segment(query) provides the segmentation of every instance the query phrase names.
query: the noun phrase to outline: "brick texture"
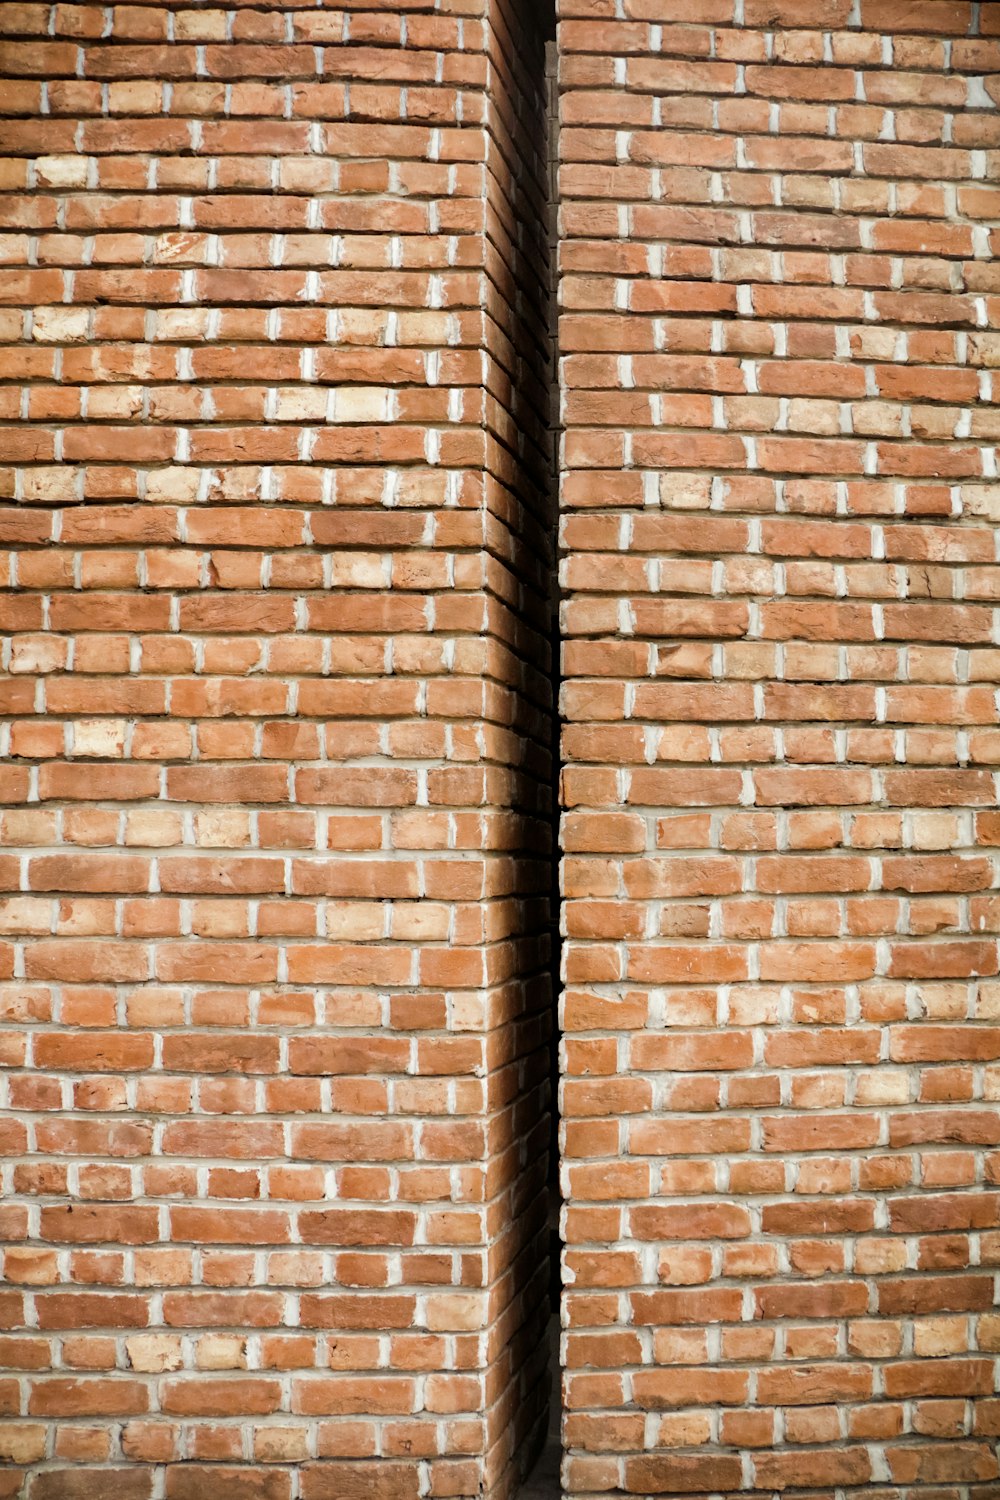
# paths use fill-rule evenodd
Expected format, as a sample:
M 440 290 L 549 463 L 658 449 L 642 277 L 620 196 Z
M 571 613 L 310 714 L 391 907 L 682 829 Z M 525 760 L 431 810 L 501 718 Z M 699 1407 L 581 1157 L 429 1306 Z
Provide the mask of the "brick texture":
M 1000 6 L 867 0 L 561 0 L 561 349 L 565 432 L 562 482 L 566 994 L 564 1000 L 566 1495 L 766 1495 L 964 1500 L 997 1495 L 1000 1215 L 1000 983 L 997 978 L 998 587 L 995 370 L 999 362 Z
M 534 0 L 170 0 L 106 5 L 0 3 L 0 985 L 0 1500 L 510 1500 L 545 1427 L 552 921 L 552 491 L 548 172 L 555 150 L 559 197 L 562 571 L 564 1488 L 568 1500 L 730 1500 L 751 1493 L 815 1500 L 994 1500 L 1000 1489 L 1000 994 L 998 498 L 993 370 L 1000 368 L 1000 5 L 930 0 L 558 0 L 559 148 L 547 140 L 544 36 L 551 7 Z
M 548 512 L 544 60 L 534 7 L 505 0 L 2 6 L 1 479 L 3 556 L 2 1014 L 5 1289 L 0 1296 L 0 1495 L 40 1500 L 406 1500 L 510 1495 L 525 1444 L 544 1417 L 549 983 L 549 583 L 555 530 Z

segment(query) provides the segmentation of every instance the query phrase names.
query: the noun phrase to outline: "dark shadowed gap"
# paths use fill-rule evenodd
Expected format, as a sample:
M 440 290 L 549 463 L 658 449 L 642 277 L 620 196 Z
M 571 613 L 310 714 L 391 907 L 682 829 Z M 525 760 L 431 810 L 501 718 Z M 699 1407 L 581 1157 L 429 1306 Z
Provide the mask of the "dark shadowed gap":
M 558 755 L 556 583 L 557 460 L 552 448 L 557 420 L 552 316 L 553 248 L 548 40 L 554 35 L 553 0 L 490 0 L 487 155 L 483 202 L 486 285 L 484 303 L 487 592 L 492 629 L 489 668 L 492 755 L 503 771 L 503 815 L 498 823 L 497 973 L 492 1002 L 488 1122 L 495 1164 L 488 1192 L 490 1218 L 487 1268 L 492 1302 L 486 1350 L 485 1458 L 482 1491 L 494 1500 L 512 1500 L 548 1439 L 555 1369 L 552 1358 L 553 1292 L 559 1286 L 552 1253 L 558 1249 L 557 1083 L 558 891 L 556 880 Z
M 552 1013 L 549 1064 L 551 1099 L 548 1185 L 549 1189 L 550 1360 L 551 1386 L 547 1429 L 542 1447 L 519 1493 L 518 1500 L 559 1500 L 560 1486 L 562 1405 L 559 1326 L 561 1289 L 560 1188 L 559 1092 L 560 1074 L 558 1010 L 561 990 L 561 899 L 559 861 L 561 644 L 557 530 L 559 521 L 560 409 L 558 341 L 558 93 L 555 0 L 544 4 L 546 113 L 547 200 L 549 361 L 550 508 L 553 545 L 550 574 L 549 661 L 551 692 L 551 804 L 550 966 Z

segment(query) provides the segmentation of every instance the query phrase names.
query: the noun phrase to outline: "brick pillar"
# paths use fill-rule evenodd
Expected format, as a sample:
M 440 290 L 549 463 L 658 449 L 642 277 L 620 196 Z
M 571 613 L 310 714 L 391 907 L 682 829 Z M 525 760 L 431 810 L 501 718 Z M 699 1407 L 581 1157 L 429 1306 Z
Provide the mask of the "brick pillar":
M 547 763 L 546 570 L 551 544 L 536 424 L 545 425 L 545 264 L 533 254 L 542 45 L 528 8 L 493 0 L 198 5 L 2 5 L 2 288 L 4 604 L 2 881 L 4 1242 L 0 1495 L 38 1500 L 407 1500 L 508 1495 L 541 1406 L 547 1115 Z
M 566 972 L 564 1014 L 566 1485 L 568 1496 L 872 1495 L 984 1500 L 998 1491 L 996 1399 L 1000 1044 L 997 950 L 998 574 L 994 378 L 1000 347 L 997 269 L 1000 6 L 856 0 L 560 0 L 562 297 Z

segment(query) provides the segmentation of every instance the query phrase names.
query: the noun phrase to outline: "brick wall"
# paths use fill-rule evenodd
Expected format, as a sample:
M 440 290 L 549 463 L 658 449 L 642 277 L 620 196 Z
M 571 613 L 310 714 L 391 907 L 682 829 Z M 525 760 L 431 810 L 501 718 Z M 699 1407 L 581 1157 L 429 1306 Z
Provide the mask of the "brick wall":
M 0 1239 L 0 1497 L 46 1500 L 509 1500 L 544 1428 L 551 981 L 551 440 L 544 8 L 533 0 L 227 0 L 0 6 L 0 582 L 0 982 Z M 624 1495 L 982 1500 L 998 1492 L 1000 974 L 997 965 L 998 557 L 993 369 L 999 365 L 1000 7 L 932 0 L 559 0 L 565 931 L 562 1061 L 566 1495 L 578 1500 Z
M 2 278 L 4 625 L 2 874 L 4 1253 L 0 1494 L 39 1500 L 264 1500 L 508 1496 L 520 1445 L 542 1417 L 548 1039 L 547 596 L 552 540 L 534 424 L 546 422 L 545 262 L 532 251 L 545 152 L 537 112 L 544 71 L 530 6 L 475 0 L 258 4 L 3 5 Z
M 1000 361 L 998 279 L 1000 6 L 863 0 L 562 0 L 560 29 L 562 274 L 566 975 L 564 1014 L 566 1481 L 570 1496 L 774 1494 L 965 1500 L 997 1495 L 1000 1204 L 1000 987 L 997 977 L 997 499 L 993 370 Z

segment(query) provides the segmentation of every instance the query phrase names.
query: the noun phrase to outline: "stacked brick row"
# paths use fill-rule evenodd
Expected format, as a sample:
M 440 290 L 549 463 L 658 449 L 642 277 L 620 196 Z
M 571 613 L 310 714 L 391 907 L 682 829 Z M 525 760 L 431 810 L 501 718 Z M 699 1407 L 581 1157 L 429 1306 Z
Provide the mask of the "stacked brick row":
M 997 977 L 998 565 L 995 370 L 1000 362 L 1000 113 L 1000 7 L 947 0 L 561 0 L 560 135 L 565 874 L 564 1114 L 566 1494 L 876 1496 L 883 1500 L 982 1500 L 997 1493 L 1000 1219 L 1000 984 Z
M 39 1500 L 201 1500 L 508 1495 L 516 1472 L 510 1435 L 537 1426 L 545 1364 L 536 1351 L 543 1291 L 534 1265 L 544 1225 L 547 989 L 545 671 L 545 525 L 522 404 L 540 411 L 545 264 L 530 253 L 531 156 L 513 191 L 496 187 L 537 106 L 511 40 L 512 8 L 482 1 L 171 4 L 4 4 L 0 318 L 3 792 L 0 920 L 4 1286 L 0 1299 L 0 1494 Z

